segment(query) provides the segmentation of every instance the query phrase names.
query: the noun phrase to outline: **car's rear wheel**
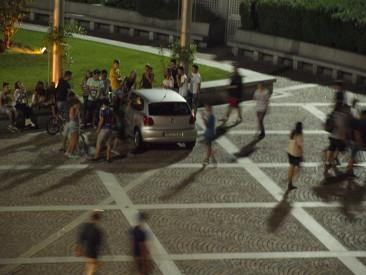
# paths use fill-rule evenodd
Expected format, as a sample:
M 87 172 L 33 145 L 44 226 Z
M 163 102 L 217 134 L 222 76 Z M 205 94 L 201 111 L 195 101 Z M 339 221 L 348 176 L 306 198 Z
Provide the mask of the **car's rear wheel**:
M 186 142 L 185 144 L 186 148 L 192 150 L 194 147 L 196 143 L 196 141 L 192 141 L 194 142 Z
M 134 146 L 135 150 L 142 150 L 144 146 L 144 144 L 141 133 L 139 129 L 135 129 L 134 134 Z

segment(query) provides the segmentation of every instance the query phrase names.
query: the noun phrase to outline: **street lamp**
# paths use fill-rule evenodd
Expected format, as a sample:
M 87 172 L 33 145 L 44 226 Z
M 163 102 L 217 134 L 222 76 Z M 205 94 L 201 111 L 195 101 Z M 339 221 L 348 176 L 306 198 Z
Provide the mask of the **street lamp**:
M 181 30 L 180 41 L 180 45 L 182 49 L 188 49 L 190 46 L 190 30 L 192 18 L 192 8 L 193 0 L 182 0 L 182 7 L 181 5 L 182 10 L 181 15 L 182 13 L 181 20 Z M 183 65 L 184 67 L 186 72 L 188 72 L 189 61 L 187 60 L 183 60 Z
M 57 39 L 53 41 L 52 50 L 52 81 L 57 84 L 61 76 L 62 66 L 62 49 L 60 44 L 57 40 Z M 64 26 L 64 12 L 65 0 L 54 0 L 53 24 L 53 32 L 55 32 L 58 34 L 61 32 Z

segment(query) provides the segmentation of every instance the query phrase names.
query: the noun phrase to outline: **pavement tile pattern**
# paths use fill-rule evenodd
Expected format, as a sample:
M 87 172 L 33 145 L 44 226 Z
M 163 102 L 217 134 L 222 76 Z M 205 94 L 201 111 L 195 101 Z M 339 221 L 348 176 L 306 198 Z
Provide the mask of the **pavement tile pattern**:
M 154 274 L 174 275 L 184 274 L 191 275 L 282 274 L 295 275 L 366 274 L 365 167 L 357 168 L 355 180 L 324 181 L 321 152 L 327 145 L 327 135 L 323 132 L 322 117 L 329 111 L 334 94 L 329 87 L 303 83 L 279 77 L 277 81 L 271 107 L 265 122 L 268 132 L 266 138 L 251 148 L 247 146 L 252 140 L 256 130 L 255 109 L 253 102 L 244 102 L 242 106 L 244 120 L 214 143 L 218 165 L 202 168 L 201 163 L 205 156 L 205 146 L 200 141 L 191 152 L 179 146 L 152 146 L 145 152 L 136 155 L 128 151 L 130 144 L 121 145 L 125 150 L 110 164 L 102 162 L 90 163 L 84 159 L 68 160 L 59 152 L 60 136 L 51 137 L 44 133 L 6 134 L 0 136 L 0 274 L 34 275 L 83 274 L 83 259 L 73 257 L 79 226 L 85 220 L 92 209 L 104 209 L 101 227 L 105 235 L 98 275 L 137 274 L 130 252 L 129 230 L 134 223 L 131 218 L 132 211 L 145 211 L 149 217 L 150 237 L 155 265 Z M 306 130 L 305 139 L 305 164 L 295 182 L 297 190 L 285 195 L 287 180 L 287 150 L 288 135 L 295 122 L 303 121 Z M 119 201 L 111 186 L 110 178 L 115 179 L 126 201 Z M 213 108 L 217 118 L 225 116 L 226 105 Z M 243 149 L 238 155 L 231 154 L 232 148 Z M 330 245 L 329 236 L 334 238 L 334 248 Z M 360 103 L 366 103 L 365 97 L 359 96 Z

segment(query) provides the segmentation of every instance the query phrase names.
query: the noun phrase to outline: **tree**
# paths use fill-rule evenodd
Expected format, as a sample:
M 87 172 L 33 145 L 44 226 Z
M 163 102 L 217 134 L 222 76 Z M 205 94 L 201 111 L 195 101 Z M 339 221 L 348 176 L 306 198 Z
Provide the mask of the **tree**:
M 24 17 L 26 13 L 26 4 L 31 0 L 0 0 L 0 29 L 3 33 L 4 40 L 3 43 L 6 48 L 10 48 L 12 39 L 16 33 L 18 29 L 19 24 Z

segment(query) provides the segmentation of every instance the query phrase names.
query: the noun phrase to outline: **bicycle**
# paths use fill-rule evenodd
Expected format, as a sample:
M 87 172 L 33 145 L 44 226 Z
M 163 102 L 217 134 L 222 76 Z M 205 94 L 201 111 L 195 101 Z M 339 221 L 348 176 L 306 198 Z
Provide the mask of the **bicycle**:
M 65 117 L 64 113 L 61 112 L 56 115 L 56 117 L 52 116 L 48 121 L 47 125 L 46 130 L 49 135 L 55 135 L 58 133 L 62 133 L 64 128 L 67 121 L 67 120 Z

